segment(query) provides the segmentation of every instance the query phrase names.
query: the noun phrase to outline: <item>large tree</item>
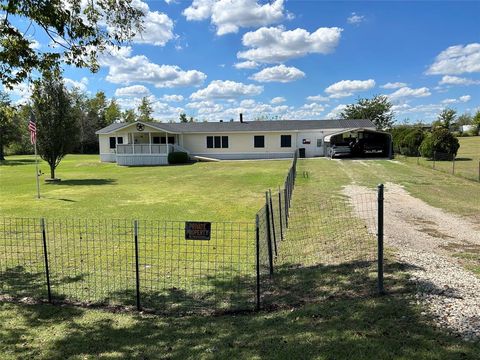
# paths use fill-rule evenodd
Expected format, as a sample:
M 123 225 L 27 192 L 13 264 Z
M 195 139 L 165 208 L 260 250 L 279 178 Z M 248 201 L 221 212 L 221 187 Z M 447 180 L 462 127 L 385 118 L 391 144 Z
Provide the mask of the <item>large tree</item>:
M 0 160 L 5 160 L 4 156 L 5 154 L 5 149 L 8 145 L 14 141 L 18 140 L 20 136 L 18 124 L 15 123 L 19 121 L 18 120 L 15 109 L 11 104 L 8 95 L 0 91 Z
M 62 78 L 58 73 L 45 73 L 41 79 L 35 81 L 32 95 L 34 115 L 36 119 L 37 133 L 37 145 L 39 156 L 49 164 L 51 179 L 55 179 L 55 170 L 65 155 L 72 151 L 76 142 L 77 130 L 77 126 L 72 107 L 72 100 L 64 85 Z
M 345 109 L 340 113 L 340 117 L 344 119 L 370 119 L 375 125 L 378 130 L 386 130 L 391 128 L 393 124 L 394 113 L 392 111 L 392 105 L 387 96 L 381 95 L 377 95 L 370 99 L 366 98 L 361 98 L 354 104 L 347 105 Z
M 138 115 L 137 121 L 147 122 L 151 122 L 155 120 L 152 118 L 153 110 L 151 101 L 146 97 L 143 97 L 140 104 L 137 109 Z
M 119 122 L 121 119 L 121 111 L 120 107 L 115 99 L 111 99 L 108 105 L 105 110 L 105 120 L 107 124 L 111 124 L 115 122 Z
M 477 135 L 480 131 L 480 110 L 478 110 L 474 116 L 472 120 L 472 125 L 474 125 L 476 127 Z
M 86 67 L 93 71 L 98 71 L 97 57 L 99 53 L 111 46 L 117 46 L 130 39 L 137 33 L 142 31 L 143 12 L 135 0 L 100 0 L 90 1 L 68 0 L 51 0 L 47 1 L 31 0 L 0 0 L 0 12 L 1 16 L 0 25 L 0 82 L 8 86 L 23 82 L 35 69 L 41 73 L 58 68 L 61 63 L 70 64 L 79 67 Z M 54 46 L 38 48 L 32 38 L 33 34 L 40 34 L 47 35 Z M 18 27 L 18 20 L 23 20 L 29 25 Z
M 444 108 L 437 117 L 437 119 L 433 124 L 434 127 L 441 127 L 445 129 L 450 130 L 456 119 L 456 114 L 457 114 L 456 110 L 449 108 Z

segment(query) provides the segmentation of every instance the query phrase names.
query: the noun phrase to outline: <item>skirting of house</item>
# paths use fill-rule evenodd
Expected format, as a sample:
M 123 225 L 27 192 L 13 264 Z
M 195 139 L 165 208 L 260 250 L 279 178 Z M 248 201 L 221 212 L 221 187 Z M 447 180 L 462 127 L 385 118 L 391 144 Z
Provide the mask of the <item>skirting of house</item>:
M 292 158 L 294 153 L 292 149 L 292 152 L 275 152 L 253 153 L 247 153 L 249 152 L 241 153 L 192 153 L 191 156 L 199 156 L 223 160 L 237 160 L 260 159 L 271 159 L 288 158 Z
M 141 154 L 143 155 L 135 154 L 136 155 L 130 154 L 116 154 L 116 161 L 118 165 L 125 166 L 143 166 L 164 165 L 168 165 L 168 157 L 165 153 L 164 155 L 160 154 L 156 154 L 152 155 L 148 154 Z
M 116 154 L 114 153 L 101 153 L 100 156 L 101 162 L 116 162 Z

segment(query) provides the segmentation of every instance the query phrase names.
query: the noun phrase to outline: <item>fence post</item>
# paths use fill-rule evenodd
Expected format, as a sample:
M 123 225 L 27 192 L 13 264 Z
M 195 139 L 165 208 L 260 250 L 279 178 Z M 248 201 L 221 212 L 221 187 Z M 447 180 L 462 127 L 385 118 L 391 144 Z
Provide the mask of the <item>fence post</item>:
M 41 225 L 42 237 L 43 244 L 44 260 L 45 264 L 46 280 L 47 286 L 48 302 L 52 304 L 52 296 L 51 292 L 50 275 L 49 271 L 48 254 L 47 247 L 46 234 L 45 219 L 41 217 L 40 221 Z
M 452 173 L 454 176 L 455 172 L 455 156 L 453 156 L 452 167 Z
M 261 303 L 260 284 L 260 236 L 259 231 L 260 233 L 259 224 L 259 216 L 257 213 L 256 218 L 256 310 L 260 310 Z
M 269 201 L 271 221 L 272 230 L 273 236 L 273 242 L 274 246 L 275 256 L 278 256 L 278 252 L 277 245 L 276 236 L 274 214 L 272 198 L 271 190 L 270 188 L 268 192 L 269 196 Z
M 270 275 L 273 275 L 273 257 L 272 242 L 270 228 L 270 216 L 269 211 L 268 196 L 268 192 L 265 193 L 266 197 L 266 201 L 265 205 L 266 211 L 266 224 L 267 230 L 266 228 L 267 236 L 267 241 L 268 249 L 269 261 Z
M 135 254 L 135 262 L 136 284 L 136 302 L 137 310 L 139 311 L 141 310 L 140 295 L 140 288 L 139 269 L 139 265 L 138 244 L 138 221 L 134 219 L 134 232 Z
M 378 187 L 378 231 L 377 235 L 378 245 L 378 253 L 377 257 L 378 265 L 378 291 L 381 295 L 385 293 L 384 286 L 384 281 L 383 277 L 384 273 L 384 256 L 383 252 L 384 222 L 384 184 L 380 184 Z
M 479 160 L 478 167 L 478 180 L 480 183 L 480 162 Z
M 280 229 L 280 233 L 281 237 L 280 240 L 282 241 L 284 240 L 283 231 L 283 227 L 282 210 L 281 192 L 280 187 L 278 189 L 278 196 L 279 214 L 279 219 L 280 225 L 279 223 Z
M 434 151 L 433 156 L 433 168 L 435 171 L 435 167 L 436 155 L 436 151 Z
M 287 229 L 288 227 L 289 209 L 288 210 L 287 201 L 287 190 L 288 189 L 284 188 L 284 205 L 283 203 L 285 214 L 285 225 Z

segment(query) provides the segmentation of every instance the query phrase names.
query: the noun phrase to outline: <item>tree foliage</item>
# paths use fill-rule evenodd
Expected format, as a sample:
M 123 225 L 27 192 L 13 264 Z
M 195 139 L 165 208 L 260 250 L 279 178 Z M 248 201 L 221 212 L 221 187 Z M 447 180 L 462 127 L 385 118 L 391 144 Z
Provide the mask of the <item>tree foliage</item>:
M 383 95 L 377 95 L 370 99 L 366 98 L 359 99 L 356 104 L 347 105 L 345 109 L 340 114 L 341 119 L 370 119 L 375 125 L 378 130 L 386 130 L 392 128 L 394 115 L 392 109 L 392 105 L 387 97 Z
M 99 69 L 97 55 L 108 47 L 117 46 L 130 39 L 138 32 L 142 32 L 142 22 L 144 14 L 134 0 L 99 0 L 91 1 L 67 0 L 51 0 L 47 1 L 29 0 L 0 0 L 0 13 L 5 14 L 0 23 L 0 82 L 8 86 L 20 83 L 28 77 L 33 70 L 37 70 L 41 73 L 51 71 L 58 67 L 62 62 L 79 67 L 86 67 L 95 72 Z M 31 39 L 32 34 L 41 32 L 50 38 L 52 46 L 47 50 L 44 46 L 40 51 Z M 12 24 L 12 19 L 25 19 L 29 23 L 25 28 L 18 28 Z
M 135 122 L 137 118 L 137 116 L 134 110 L 132 109 L 127 109 L 122 113 L 121 118 L 123 122 L 130 123 Z
M 62 79 L 58 73 L 45 73 L 41 79 L 35 81 L 32 95 L 34 115 L 36 119 L 37 129 L 37 145 L 39 156 L 49 164 L 51 178 L 55 179 L 55 170 L 65 155 L 72 151 L 78 134 L 76 119 L 72 110 L 72 100 L 63 83 Z
M 442 127 L 440 127 L 435 129 L 425 137 L 420 146 L 420 152 L 423 157 L 429 158 L 433 158 L 435 153 L 442 153 L 442 155 L 448 155 L 451 159 L 456 155 L 458 150 L 460 146 L 458 139 L 448 130 Z
M 5 148 L 14 141 L 19 140 L 20 136 L 19 128 L 17 123 L 18 119 L 15 108 L 11 104 L 8 95 L 0 91 L 0 160 L 5 160 L 4 156 L 5 152 Z
M 153 111 L 152 104 L 150 100 L 146 97 L 143 97 L 140 104 L 137 109 L 138 115 L 137 121 L 147 122 L 151 122 L 154 121 L 153 116 L 152 118 Z
M 433 124 L 434 127 L 441 127 L 448 130 L 451 130 L 452 126 L 454 123 L 456 119 L 456 114 L 457 114 L 456 110 L 449 108 L 444 108 L 440 113 L 437 118 L 437 119 Z
M 185 113 L 181 113 L 179 116 L 179 119 L 181 123 L 186 123 L 188 122 L 187 115 Z
M 425 137 L 425 132 L 420 125 L 402 125 L 396 127 L 391 130 L 394 152 L 400 154 L 407 156 L 419 156 L 419 148 Z

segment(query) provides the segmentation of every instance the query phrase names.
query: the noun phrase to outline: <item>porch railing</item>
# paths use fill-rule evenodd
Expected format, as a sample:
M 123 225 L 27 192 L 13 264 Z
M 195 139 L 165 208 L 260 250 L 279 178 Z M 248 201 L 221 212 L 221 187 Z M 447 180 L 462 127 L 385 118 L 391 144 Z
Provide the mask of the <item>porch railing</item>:
M 173 151 L 173 147 L 170 143 L 168 146 L 168 153 L 167 150 L 167 145 L 163 144 L 125 144 L 121 145 L 117 145 L 116 153 L 120 155 L 141 154 L 166 154 Z

